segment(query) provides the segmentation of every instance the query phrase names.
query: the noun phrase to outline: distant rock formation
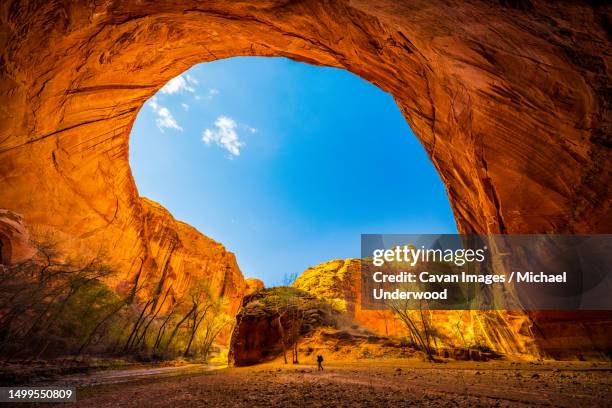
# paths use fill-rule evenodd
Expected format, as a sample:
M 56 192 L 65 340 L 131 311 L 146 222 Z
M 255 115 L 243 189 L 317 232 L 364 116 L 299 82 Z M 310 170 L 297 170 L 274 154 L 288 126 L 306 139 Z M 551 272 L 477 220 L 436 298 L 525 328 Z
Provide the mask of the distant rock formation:
M 361 288 L 360 259 L 338 259 L 322 263 L 307 269 L 296 279 L 292 286 L 298 289 L 303 290 L 317 297 L 327 301 L 347 317 L 346 324 L 356 323 L 365 327 L 380 335 L 386 336 L 391 335 L 405 335 L 405 329 L 390 311 L 376 311 L 362 310 L 360 292 Z
M 434 323 L 448 343 L 463 348 L 469 348 L 477 344 L 508 356 L 567 358 L 601 359 L 607 357 L 611 339 L 608 328 L 611 324 L 610 312 L 604 311 L 576 311 L 572 312 L 538 311 L 533 312 L 494 310 L 490 311 L 433 311 Z M 324 262 L 307 269 L 296 280 L 292 286 L 327 301 L 347 316 L 346 323 L 354 322 L 382 336 L 402 336 L 406 334 L 405 328 L 390 311 L 365 310 L 361 308 L 361 285 L 360 268 L 361 264 L 359 259 L 346 259 Z M 575 322 L 583 318 L 583 325 L 577 328 Z M 466 340 L 472 344 L 466 345 Z
M 477 346 L 484 347 L 509 356 L 537 356 L 541 354 L 549 357 L 564 358 L 574 355 L 599 358 L 604 357 L 609 335 L 605 329 L 609 323 L 606 319 L 609 314 L 605 312 L 581 312 L 567 313 L 568 317 L 552 312 L 537 312 L 546 314 L 547 325 L 535 327 L 536 324 L 529 314 L 518 311 L 432 311 L 432 323 L 445 340 L 440 348 L 451 347 L 467 349 Z M 359 258 L 325 262 L 305 270 L 293 283 L 293 287 L 307 292 L 330 303 L 346 314 L 345 324 L 355 323 L 383 336 L 404 336 L 408 333 L 402 323 L 396 319 L 391 311 L 365 310 L 361 308 L 361 283 Z M 579 331 L 571 324 L 579 316 L 583 316 L 589 329 L 589 347 L 581 349 L 580 344 L 584 344 L 584 332 Z M 543 337 L 543 333 L 554 333 L 553 339 Z
M 247 288 L 244 295 L 249 295 L 259 290 L 264 289 L 265 286 L 263 281 L 259 279 L 255 278 L 247 278 L 245 281 Z
M 236 317 L 236 322 L 232 335 L 229 354 L 229 364 L 235 366 L 247 366 L 271 360 L 281 355 L 284 349 L 290 362 L 291 347 L 304 335 L 321 326 L 335 326 L 335 321 L 333 316 L 334 312 L 328 304 L 305 292 L 298 289 L 285 287 L 277 287 L 258 291 L 244 298 L 243 305 Z

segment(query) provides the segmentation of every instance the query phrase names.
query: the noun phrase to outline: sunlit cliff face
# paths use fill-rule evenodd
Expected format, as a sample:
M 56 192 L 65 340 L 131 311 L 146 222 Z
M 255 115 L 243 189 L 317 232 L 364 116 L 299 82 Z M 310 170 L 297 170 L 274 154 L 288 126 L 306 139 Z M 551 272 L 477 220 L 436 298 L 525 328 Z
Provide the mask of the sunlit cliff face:
M 436 333 L 436 346 L 439 350 L 468 349 L 490 349 L 509 356 L 528 358 L 540 356 L 536 343 L 531 320 L 525 312 L 459 310 L 455 311 L 424 311 L 424 317 L 417 309 L 414 320 L 419 324 L 424 318 Z M 360 269 L 362 265 L 359 259 L 348 259 L 346 260 L 335 260 L 318 265 L 307 270 L 298 277 L 293 286 L 328 300 L 331 304 L 347 313 L 353 321 L 381 335 L 400 336 L 409 336 L 408 329 L 391 310 L 367 310 L 362 308 L 361 299 L 361 284 Z
M 33 229 L 59 232 L 65 250 L 105 249 L 109 259 L 122 273 L 121 281 L 131 284 L 142 278 L 154 284 L 164 275 L 167 252 L 156 254 L 145 203 L 139 197 L 127 160 L 130 128 L 142 104 L 174 76 L 196 63 L 239 55 L 281 56 L 346 69 L 391 92 L 443 179 L 461 232 L 496 233 L 609 233 L 612 229 L 609 203 L 611 154 L 604 130 L 609 128 L 609 37 L 602 22 L 609 13 L 608 5 L 537 3 L 526 9 L 482 1 L 449 3 L 432 7 L 429 1 L 399 3 L 392 1 L 313 2 L 239 2 L 213 1 L 194 8 L 192 2 L 175 1 L 156 4 L 131 2 L 50 2 L 16 3 L 0 11 L 5 42 L 0 69 L 0 177 L 2 184 L 0 207 L 20 214 Z M 602 347 L 610 349 L 611 313 L 548 313 L 530 313 L 539 328 L 538 350 L 594 349 L 594 338 L 603 340 Z M 524 317 L 488 317 L 471 320 L 499 345 L 523 333 Z M 186 282 L 181 262 L 175 261 L 171 277 Z M 236 273 L 235 286 L 221 285 L 238 296 L 245 287 Z

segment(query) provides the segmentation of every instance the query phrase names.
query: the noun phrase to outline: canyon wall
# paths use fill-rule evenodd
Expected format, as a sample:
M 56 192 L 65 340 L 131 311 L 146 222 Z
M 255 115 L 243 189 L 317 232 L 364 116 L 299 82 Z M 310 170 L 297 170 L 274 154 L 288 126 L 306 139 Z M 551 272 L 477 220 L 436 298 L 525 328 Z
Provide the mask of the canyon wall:
M 138 299 L 145 300 L 157 297 L 164 300 L 158 311 L 162 316 L 175 303 L 183 298 L 189 298 L 191 289 L 197 285 L 203 286 L 213 299 L 224 299 L 222 311 L 232 316 L 239 310 L 243 297 L 253 285 L 263 284 L 257 280 L 248 285 L 239 268 L 234 254 L 226 250 L 223 245 L 207 237 L 189 225 L 176 220 L 166 209 L 154 201 L 140 197 L 140 203 L 144 214 L 143 238 L 148 248 L 146 261 L 133 277 L 125 273 L 130 270 L 130 265 L 110 262 L 121 250 L 126 252 L 125 258 L 129 258 L 131 248 L 83 247 L 78 238 L 71 237 L 64 233 L 47 227 L 35 226 L 32 238 L 28 226 L 21 215 L 5 210 L 0 210 L 0 248 L 2 256 L 0 264 L 8 265 L 15 264 L 40 255 L 37 250 L 37 245 L 47 246 L 62 257 L 76 257 L 80 258 L 99 257 L 113 269 L 113 273 L 105 281 L 122 296 L 128 296 L 132 293 L 136 293 Z M 107 252 L 111 250 L 111 256 L 107 257 Z M 42 242 L 36 242 L 37 236 Z
M 537 342 L 538 337 L 528 316 L 523 313 L 504 311 L 440 311 L 430 311 L 430 322 L 440 336 L 439 348 L 487 348 L 501 354 L 512 357 L 525 356 L 538 356 L 542 349 Z M 396 336 L 405 337 L 409 334 L 405 326 L 391 310 L 368 310 L 361 307 L 361 262 L 358 258 L 328 261 L 305 270 L 296 280 L 292 286 L 329 302 L 346 315 L 345 325 L 356 323 L 382 336 Z M 590 344 L 587 348 L 593 349 L 595 344 Z
M 322 263 L 307 269 L 298 276 L 292 286 L 307 292 L 313 295 L 326 300 L 338 310 L 345 313 L 347 318 L 346 324 L 356 323 L 380 335 L 389 336 L 399 336 L 408 334 L 401 323 L 390 311 L 369 311 L 361 309 L 361 290 L 360 259 L 338 259 Z
M 607 358 L 607 353 L 610 348 L 610 313 L 605 311 L 577 311 L 573 312 L 537 311 L 526 313 L 519 311 L 494 310 L 488 311 L 467 310 L 463 311 L 441 311 L 431 311 L 431 323 L 441 335 L 443 348 L 471 348 L 484 346 L 498 353 L 511 357 L 550 357 L 562 359 L 575 357 L 589 359 Z M 359 259 L 338 259 L 319 264 L 308 269 L 298 276 L 292 286 L 325 300 L 338 310 L 346 313 L 345 325 L 356 323 L 382 336 L 406 336 L 407 331 L 403 323 L 396 317 L 392 311 L 363 309 L 361 303 L 361 263 Z
M 318 327 L 325 326 L 329 327 L 335 325 L 335 314 L 327 302 L 299 289 L 287 287 L 275 287 L 261 290 L 244 297 L 241 309 L 237 315 L 231 338 L 228 359 L 228 363 L 232 366 L 243 366 L 256 364 L 271 360 L 285 353 L 287 360 L 291 361 L 292 348 L 299 340 L 303 336 L 310 333 Z
M 611 233 L 611 154 L 610 5 L 577 1 L 484 0 L 466 1 L 318 0 L 212 1 L 173 0 L 155 3 L 127 1 L 12 1 L 1 2 L 0 14 L 0 207 L 21 214 L 37 236 L 50 234 L 76 252 L 103 251 L 122 272 L 121 280 L 133 283 L 142 277 L 156 282 L 166 270 L 164 258 L 174 238 L 149 239 L 151 213 L 135 187 L 128 161 L 130 129 L 142 104 L 167 82 L 195 63 L 236 56 L 282 56 L 310 63 L 347 69 L 391 93 L 440 174 L 461 232 L 487 233 Z M 568 327 L 573 327 L 573 346 L 589 348 L 592 327 L 612 328 L 612 315 L 606 311 L 583 321 L 582 315 L 552 312 L 529 315 L 544 332 L 541 348 L 564 337 Z M 493 325 L 515 334 L 523 325 L 493 319 Z M 182 262 L 173 256 L 169 262 L 178 280 L 184 283 Z M 223 279 L 240 293 L 242 282 Z M 185 266 L 199 263 L 190 258 Z
M 152 257 L 154 261 L 154 267 L 147 270 L 142 278 L 146 281 L 155 283 L 149 287 L 164 293 L 170 288 L 170 298 L 177 298 L 186 293 L 196 282 L 204 281 L 208 290 L 213 298 L 223 298 L 226 303 L 224 310 L 232 316 L 238 311 L 244 295 L 248 288 L 247 284 L 237 264 L 235 255 L 225 249 L 223 245 L 207 237 L 188 224 L 175 220 L 167 210 L 156 202 L 141 197 L 145 218 L 145 228 Z M 146 298 L 154 294 L 145 292 L 141 296 Z

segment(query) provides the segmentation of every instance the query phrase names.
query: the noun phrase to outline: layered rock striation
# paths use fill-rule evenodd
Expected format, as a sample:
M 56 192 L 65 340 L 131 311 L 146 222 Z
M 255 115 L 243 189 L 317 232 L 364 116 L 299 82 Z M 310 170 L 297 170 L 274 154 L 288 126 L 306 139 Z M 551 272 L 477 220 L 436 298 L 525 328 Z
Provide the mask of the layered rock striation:
M 7 210 L 0 210 L 0 247 L 2 258 L 0 263 L 7 266 L 42 256 L 38 247 L 42 246 L 64 258 L 78 258 L 83 261 L 98 259 L 113 270 L 104 280 L 122 297 L 137 296 L 131 302 L 146 301 L 153 298 L 164 299 L 157 313 L 162 315 L 178 301 L 183 301 L 190 296 L 189 291 L 196 285 L 205 286 L 206 290 L 213 299 L 223 299 L 221 311 L 231 316 L 237 312 L 248 287 L 236 261 L 234 254 L 226 250 L 223 245 L 207 237 L 188 224 L 178 221 L 163 207 L 154 201 L 140 197 L 140 203 L 144 214 L 143 235 L 149 251 L 140 268 L 134 276 L 126 273 L 129 269 L 123 263 L 113 263 L 113 257 L 119 250 L 107 257 L 109 249 L 104 247 L 90 248 L 85 247 L 75 238 L 55 229 L 43 228 L 32 236 L 29 226 L 20 215 Z
M 361 263 L 359 259 L 338 259 L 322 263 L 307 269 L 296 279 L 292 286 L 296 288 L 307 292 L 319 298 L 324 299 L 346 317 L 344 324 L 349 325 L 356 323 L 371 330 L 380 335 L 406 335 L 406 330 L 390 311 L 370 311 L 361 309 L 361 280 L 360 269 Z
M 175 220 L 167 210 L 156 202 L 145 198 L 140 198 L 145 216 L 145 228 L 153 262 L 152 268 L 143 275 L 141 279 L 155 283 L 150 288 L 163 292 L 169 289 L 172 298 L 178 298 L 189 291 L 190 287 L 199 281 L 205 281 L 207 289 L 214 298 L 223 298 L 225 302 L 225 311 L 232 316 L 238 311 L 243 297 L 248 287 L 236 261 L 235 255 L 225 249 L 223 245 L 204 235 L 186 223 Z M 145 297 L 153 295 L 145 292 L 141 295 Z
M 610 324 L 609 313 L 604 311 L 559 312 L 531 312 L 495 310 L 487 311 L 430 311 L 428 317 L 439 338 L 439 350 L 450 349 L 452 354 L 459 350 L 489 350 L 513 358 L 545 357 L 562 358 L 574 357 L 585 358 L 606 358 L 610 343 L 610 336 L 606 329 Z M 342 314 L 344 318 L 336 318 L 340 325 L 349 326 L 355 323 L 381 336 L 397 336 L 405 338 L 409 331 L 391 310 L 368 310 L 361 307 L 361 263 L 359 259 L 345 259 L 328 261 L 307 269 L 296 279 L 292 286 L 328 302 Z M 580 321 L 583 327 L 576 327 L 575 321 Z

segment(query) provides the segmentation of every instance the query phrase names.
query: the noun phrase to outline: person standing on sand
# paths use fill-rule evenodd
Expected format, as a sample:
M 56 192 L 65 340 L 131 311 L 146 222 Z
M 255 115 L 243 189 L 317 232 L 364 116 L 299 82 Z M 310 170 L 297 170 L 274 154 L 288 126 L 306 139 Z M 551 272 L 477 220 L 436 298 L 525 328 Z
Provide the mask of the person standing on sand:
M 324 360 L 322 355 L 318 355 L 317 357 L 318 371 L 322 371 L 323 369 L 322 363 L 323 361 Z

